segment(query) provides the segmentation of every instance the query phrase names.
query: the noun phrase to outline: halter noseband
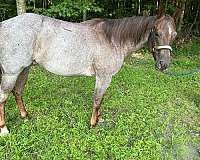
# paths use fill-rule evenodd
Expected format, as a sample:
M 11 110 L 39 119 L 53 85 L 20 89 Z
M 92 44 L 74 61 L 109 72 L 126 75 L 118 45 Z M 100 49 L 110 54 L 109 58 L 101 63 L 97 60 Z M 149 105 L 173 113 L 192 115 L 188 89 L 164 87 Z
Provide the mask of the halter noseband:
M 151 31 L 151 36 L 153 36 L 153 46 L 152 51 L 155 52 L 158 50 L 165 49 L 171 50 L 169 51 L 172 52 L 172 47 L 169 45 L 156 45 L 155 42 L 155 29 L 154 27 Z
M 171 46 L 167 45 L 161 45 L 157 46 L 154 46 L 153 49 L 154 53 L 156 50 L 166 49 L 170 50 L 171 53 L 172 51 L 172 50 Z

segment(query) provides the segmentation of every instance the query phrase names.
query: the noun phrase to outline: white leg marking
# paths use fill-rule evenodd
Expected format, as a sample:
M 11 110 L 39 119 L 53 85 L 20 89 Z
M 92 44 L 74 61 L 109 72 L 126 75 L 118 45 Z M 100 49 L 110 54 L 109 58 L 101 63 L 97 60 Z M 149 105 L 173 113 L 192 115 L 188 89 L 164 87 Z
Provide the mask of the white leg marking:
M 7 99 L 8 95 L 9 94 L 4 93 L 2 89 L 1 90 L 1 85 L 0 87 L 0 102 L 3 102 Z
M 1 132 L 0 130 L 0 136 L 3 137 L 8 135 L 9 133 L 9 132 L 6 126 L 2 127 L 4 128 L 0 128 Z

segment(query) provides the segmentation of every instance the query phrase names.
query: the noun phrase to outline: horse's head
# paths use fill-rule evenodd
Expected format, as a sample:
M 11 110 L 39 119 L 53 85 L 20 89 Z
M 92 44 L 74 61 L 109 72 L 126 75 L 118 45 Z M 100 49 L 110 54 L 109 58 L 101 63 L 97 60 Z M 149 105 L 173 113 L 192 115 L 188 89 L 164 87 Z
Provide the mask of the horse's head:
M 175 38 L 177 34 L 175 25 L 174 20 L 171 16 L 167 15 L 165 15 L 162 11 L 160 14 L 160 11 L 156 17 L 156 20 L 153 28 L 151 31 L 149 38 L 149 46 L 152 53 L 155 61 L 156 63 L 156 68 L 160 70 L 161 71 L 163 71 L 169 67 L 170 61 L 170 55 L 172 51 L 172 49 L 170 45 Z

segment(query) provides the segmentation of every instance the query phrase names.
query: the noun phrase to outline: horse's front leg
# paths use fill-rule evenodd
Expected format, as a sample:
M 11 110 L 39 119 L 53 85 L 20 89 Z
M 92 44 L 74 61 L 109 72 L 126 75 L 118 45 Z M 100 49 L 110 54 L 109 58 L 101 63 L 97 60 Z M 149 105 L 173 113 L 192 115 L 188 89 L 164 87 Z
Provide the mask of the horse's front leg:
M 95 126 L 96 124 L 100 119 L 100 108 L 104 93 L 106 92 L 106 90 L 111 82 L 112 76 L 110 75 L 97 75 L 96 78 L 96 82 L 94 95 L 93 104 L 93 110 L 91 120 L 91 126 Z
M 6 136 L 9 132 L 6 126 L 5 120 L 5 116 L 4 107 L 6 101 L 8 97 L 8 94 L 13 90 L 16 80 L 18 76 L 18 74 L 2 74 L 2 79 L 0 87 L 0 136 Z

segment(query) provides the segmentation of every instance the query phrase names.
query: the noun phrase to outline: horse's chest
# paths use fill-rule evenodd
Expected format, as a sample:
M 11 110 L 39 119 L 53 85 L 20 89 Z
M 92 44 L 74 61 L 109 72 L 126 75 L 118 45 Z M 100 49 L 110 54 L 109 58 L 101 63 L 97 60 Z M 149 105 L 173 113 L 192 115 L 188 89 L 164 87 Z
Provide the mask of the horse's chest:
M 98 70 L 104 70 L 102 71 L 113 75 L 117 73 L 121 68 L 123 64 L 124 58 L 123 56 L 114 52 L 108 52 L 110 53 L 106 53 L 96 56 L 95 61 L 95 66 L 97 69 Z

